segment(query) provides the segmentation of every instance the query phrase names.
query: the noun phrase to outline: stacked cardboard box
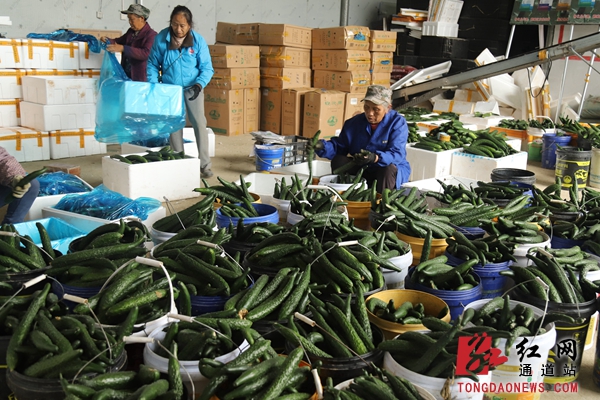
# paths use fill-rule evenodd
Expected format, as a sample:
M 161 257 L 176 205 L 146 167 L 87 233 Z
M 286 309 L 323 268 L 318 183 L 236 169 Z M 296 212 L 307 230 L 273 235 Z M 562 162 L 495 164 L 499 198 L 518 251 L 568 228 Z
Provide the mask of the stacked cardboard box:
M 370 38 L 371 63 L 370 67 L 371 75 L 371 84 L 383 85 L 389 87 L 393 68 L 393 53 L 396 48 L 396 40 L 397 36 L 396 32 L 372 30 Z
M 250 132 L 258 128 L 258 110 L 260 79 L 259 62 L 259 47 L 254 45 L 216 44 L 209 46 L 213 67 L 215 72 L 210 82 L 205 89 L 205 113 L 207 120 L 207 125 L 217 134 L 232 136 Z M 235 41 L 238 36 L 230 34 L 226 37 L 225 33 L 231 32 L 228 24 L 218 23 L 224 32 L 218 32 L 217 39 Z
M 260 129 L 284 135 L 298 135 L 301 131 L 299 115 L 302 109 L 303 96 L 311 86 L 310 56 L 311 48 L 312 29 L 304 27 L 286 24 L 261 24 L 259 32 L 260 56 L 261 92 Z

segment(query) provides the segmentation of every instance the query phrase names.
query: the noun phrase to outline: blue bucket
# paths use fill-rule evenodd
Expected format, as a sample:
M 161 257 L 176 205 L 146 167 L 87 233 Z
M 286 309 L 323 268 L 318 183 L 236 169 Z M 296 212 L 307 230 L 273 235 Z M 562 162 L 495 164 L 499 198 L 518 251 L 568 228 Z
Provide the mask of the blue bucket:
M 78 287 L 66 285 L 53 280 L 51 286 L 52 292 L 57 295 L 58 298 L 64 302 L 70 313 L 77 304 L 73 302 L 65 300 L 62 300 L 65 293 L 66 294 L 72 295 L 88 299 L 100 292 L 101 287 Z
M 265 222 L 277 224 L 279 221 L 279 213 L 277 208 L 271 205 L 256 203 L 251 203 L 259 215 L 259 217 L 254 217 L 242 218 L 244 226 L 254 223 L 260 223 Z M 216 210 L 216 221 L 218 228 L 228 228 L 231 222 L 236 227 L 240 217 L 231 217 L 223 215 L 220 208 Z
M 553 249 L 558 249 L 571 248 L 575 246 L 582 246 L 585 241 L 586 240 L 580 240 L 568 239 L 560 237 L 553 235 L 551 238 L 551 246 L 549 246 Z
M 484 229 L 477 227 L 464 227 L 453 225 L 451 223 L 451 226 L 464 235 L 467 239 L 472 240 L 476 239 L 483 238 L 485 234 L 486 233 Z
M 473 271 L 481 278 L 482 290 L 482 299 L 491 298 L 501 296 L 508 279 L 507 276 L 500 275 L 501 271 L 509 270 L 509 268 L 512 264 L 512 260 L 500 263 L 489 263 L 484 266 L 478 264 L 473 267 Z M 447 264 L 453 266 L 459 265 L 465 261 L 453 255 L 446 251 L 444 254 L 448 259 Z
M 274 145 L 270 145 L 273 148 L 267 148 L 270 146 L 268 145 L 256 145 L 254 149 L 256 158 L 256 171 L 268 171 L 272 169 L 282 167 L 284 155 L 284 149 L 286 148 Z
M 543 135 L 542 160 L 542 167 L 548 169 L 555 169 L 556 163 L 556 145 L 563 146 L 567 146 L 571 140 L 571 136 L 567 135 L 561 136 L 556 136 L 556 133 L 547 133 Z
M 456 320 L 462 313 L 466 305 L 474 301 L 481 299 L 483 290 L 480 277 L 475 273 L 473 273 L 476 280 L 481 283 L 471 289 L 462 291 L 442 290 L 432 289 L 415 282 L 413 282 L 411 278 L 415 268 L 411 268 L 407 277 L 405 280 L 405 288 L 416 290 L 432 294 L 445 301 L 450 309 L 451 320 Z

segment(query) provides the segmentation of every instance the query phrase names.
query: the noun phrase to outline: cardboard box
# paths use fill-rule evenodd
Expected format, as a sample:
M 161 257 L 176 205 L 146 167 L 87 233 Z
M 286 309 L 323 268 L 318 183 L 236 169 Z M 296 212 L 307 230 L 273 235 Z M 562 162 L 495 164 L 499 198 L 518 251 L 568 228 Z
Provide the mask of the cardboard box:
M 261 90 L 261 95 L 260 104 L 261 108 L 260 117 L 260 130 L 265 131 L 269 131 L 280 134 L 281 128 L 282 102 L 282 89 L 278 88 L 271 88 L 263 87 Z
M 349 119 L 356 115 L 364 112 L 362 99 L 365 97 L 365 93 L 347 93 L 345 97 L 344 117 L 344 121 Z
M 70 69 L 79 70 L 79 42 L 62 42 L 39 39 L 22 39 L 22 45 L 23 67 L 35 69 L 55 69 L 68 70 Z
M 435 152 L 417 148 L 410 145 L 406 147 L 406 160 L 410 163 L 411 169 L 411 174 L 409 181 L 419 180 L 448 175 L 452 174 L 452 157 L 455 152 L 462 150 L 462 148 L 439 152 Z
M 311 77 L 312 71 L 308 68 L 282 68 L 260 67 L 260 81 L 261 87 L 278 88 L 284 89 L 285 88 L 294 88 L 311 86 Z
M 311 49 L 312 32 L 314 29 L 300 26 L 285 24 L 260 24 L 259 35 L 259 45 L 279 45 Z
M 21 39 L 14 39 L 0 38 L 0 68 L 7 69 L 22 68 L 23 66 L 22 59 L 23 61 L 22 54 Z
M 66 194 L 55 194 L 57 195 L 38 196 L 34 201 L 28 212 L 25 217 L 25 221 L 33 220 L 37 220 L 43 218 L 42 209 L 45 207 L 52 207 L 56 205 Z M 80 193 L 90 192 L 94 188 L 86 182 L 81 179 L 80 177 L 76 176 L 76 178 L 80 179 L 82 183 L 86 186 L 88 190 Z M 67 194 L 73 194 L 72 192 Z
M 313 86 L 316 88 L 320 88 L 343 91 L 353 93 L 365 92 L 367 88 L 371 83 L 371 74 L 367 71 L 347 71 L 343 72 L 316 70 L 313 77 Z
M 244 133 L 244 107 L 243 109 L 244 95 L 243 90 L 230 90 L 208 87 L 204 89 L 205 101 L 205 114 L 207 121 L 207 126 L 211 128 L 215 134 L 230 136 L 240 135 Z
M 260 116 L 260 107 L 261 93 L 260 89 L 249 88 L 251 89 L 243 89 L 244 95 L 243 103 L 244 111 L 244 125 L 243 132 L 246 133 L 254 132 L 259 130 L 260 122 L 259 124 Z
M 69 77 L 31 76 L 26 76 L 22 78 L 23 96 L 24 101 L 47 105 L 68 104 L 77 104 L 96 103 L 97 97 L 97 78 Z
M 216 42 L 223 43 L 243 45 L 258 45 L 259 41 L 259 23 L 249 23 L 239 24 L 223 22 L 218 22 L 217 25 L 216 38 Z
M 5 148 L 8 152 L 20 162 L 25 162 L 45 160 L 50 160 L 49 139 L 47 132 L 37 131 L 19 126 L 12 127 L 0 127 L 0 146 Z
M 312 61 L 311 66 L 313 70 L 351 71 L 368 71 L 371 64 L 371 54 L 365 50 L 312 50 Z
M 302 133 L 303 114 L 305 95 L 307 92 L 313 90 L 312 88 L 296 88 L 292 89 L 284 89 L 282 92 L 281 130 L 280 135 L 296 135 L 300 136 Z
M 260 67 L 270 67 L 283 68 L 287 67 L 306 68 L 310 68 L 311 64 L 311 51 L 308 49 L 285 46 L 260 46 Z
M 2 69 L 0 72 L 0 101 L 3 99 L 7 100 L 18 99 L 23 99 L 22 86 L 22 77 L 26 76 L 26 71 L 23 69 Z
M 253 88 L 259 88 L 261 84 L 260 79 L 260 72 L 259 68 L 215 68 L 215 72 L 210 82 L 207 87 L 227 90 Z
M 260 55 L 258 46 L 227 45 L 225 44 L 208 45 L 211 57 L 213 68 L 258 68 L 260 63 Z
M 371 59 L 370 70 L 373 72 L 380 72 L 391 73 L 393 70 L 393 52 L 371 52 Z
M 164 196 L 171 201 L 196 197 L 200 194 L 192 190 L 200 185 L 200 159 L 188 157 L 183 159 L 133 164 L 129 164 L 104 156 L 102 160 L 103 183 L 107 188 L 132 199 L 140 197 L 151 197 L 162 201 Z
M 216 42 L 223 43 L 232 44 L 236 44 L 236 33 L 237 23 L 232 23 L 217 21 L 216 33 L 215 38 Z
M 86 129 L 95 127 L 96 104 L 71 104 L 45 105 L 23 101 L 20 103 L 21 111 L 21 125 L 40 131 L 75 130 L 82 128 Z
M 371 85 L 381 85 L 386 87 L 390 87 L 391 75 L 391 73 L 387 72 L 373 72 L 371 75 Z
M 453 154 L 452 161 L 452 174 L 458 176 L 485 181 L 489 181 L 493 169 L 498 168 L 506 168 L 527 169 L 527 161 L 528 153 L 524 151 L 501 158 L 488 158 L 460 151 Z
M 0 127 L 4 127 L 17 126 L 21 124 L 21 114 L 20 109 L 21 99 L 1 100 L 0 98 Z
M 321 137 L 334 136 L 337 130 L 342 128 L 344 117 L 344 111 L 345 93 L 333 90 L 314 90 L 306 93 L 305 98 L 302 136 L 312 138 L 317 131 L 321 130 Z
M 370 33 L 369 46 L 369 50 L 373 52 L 392 52 L 396 50 L 396 46 L 397 32 L 389 31 L 371 30 Z
M 312 37 L 312 46 L 313 50 L 320 49 L 354 49 L 369 50 L 370 42 L 370 28 L 363 26 L 341 26 L 343 27 L 322 28 L 314 29 Z
M 50 140 L 50 159 L 57 159 L 107 153 L 107 147 L 106 143 L 101 143 L 94 137 L 95 129 L 80 129 L 78 130 L 60 130 L 48 132 Z
M 113 39 L 117 38 L 122 36 L 123 34 L 121 30 L 108 30 L 96 29 L 74 28 L 69 28 L 69 30 L 73 32 L 87 35 L 91 35 L 99 39 L 104 36 Z

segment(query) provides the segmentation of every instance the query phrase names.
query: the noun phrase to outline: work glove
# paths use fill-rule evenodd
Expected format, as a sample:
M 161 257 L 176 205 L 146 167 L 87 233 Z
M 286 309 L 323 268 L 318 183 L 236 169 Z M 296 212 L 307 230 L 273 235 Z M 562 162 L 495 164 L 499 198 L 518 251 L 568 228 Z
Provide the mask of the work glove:
M 15 198 L 22 198 L 29 189 L 31 187 L 31 183 L 28 183 L 23 186 L 19 186 L 19 182 L 23 179 L 23 176 L 18 175 L 13 178 L 12 183 L 13 190 L 11 195 Z
M 314 146 L 312 143 L 312 141 L 308 141 L 306 145 L 306 150 L 309 151 L 318 151 L 324 149 L 324 142 L 321 140 L 319 140 Z
M 201 85 L 197 84 L 195 84 L 190 88 L 193 92 L 193 94 L 188 100 L 192 101 L 196 99 L 200 93 L 202 89 Z
M 364 151 L 360 153 L 356 153 L 353 157 L 355 162 L 360 165 L 365 165 L 370 164 L 375 162 L 376 158 L 376 154 L 371 152 L 365 151 Z

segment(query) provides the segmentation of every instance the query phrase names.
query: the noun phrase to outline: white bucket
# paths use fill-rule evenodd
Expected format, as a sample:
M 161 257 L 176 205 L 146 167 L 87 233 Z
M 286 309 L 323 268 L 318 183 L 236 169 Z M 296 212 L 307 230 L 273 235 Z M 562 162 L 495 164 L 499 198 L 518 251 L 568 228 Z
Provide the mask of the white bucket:
M 203 376 L 199 370 L 199 360 L 190 360 L 188 361 L 180 361 L 180 373 L 183 381 L 187 388 L 189 395 L 191 396 L 193 383 L 196 400 L 200 395 L 210 380 Z M 157 355 L 155 351 L 159 346 L 155 343 L 147 343 L 144 348 L 143 353 L 144 363 L 149 366 L 155 368 L 160 372 L 166 374 L 168 371 L 168 359 Z M 216 358 L 215 360 L 225 363 L 229 362 L 236 358 L 240 353 L 240 348 L 243 352 L 250 346 L 245 340 L 240 346 L 229 353 Z M 167 333 L 162 329 L 166 327 L 170 324 L 164 324 L 159 328 L 155 329 L 149 336 L 155 340 L 162 341 Z
M 551 241 L 549 236 L 543 232 L 539 233 L 544 237 L 545 241 L 540 243 L 530 244 L 521 244 L 516 247 L 513 254 L 516 260 L 513 264 L 514 266 L 525 267 L 532 264 L 532 261 L 527 258 L 526 256 L 529 250 L 530 249 L 536 247 L 544 248 L 546 247 L 551 248 Z
M 387 260 L 397 267 L 403 270 L 399 272 L 387 269 L 381 268 L 385 282 L 385 290 L 396 289 L 403 289 L 405 279 L 408 273 L 409 267 L 411 266 L 413 259 L 412 250 L 409 250 L 409 252 L 401 256 L 393 257 Z
M 321 177 L 319 181 L 319 185 L 325 185 L 330 187 L 334 189 L 339 192 L 345 191 L 349 189 L 353 184 L 347 184 L 337 183 L 338 175 L 326 175 Z M 363 180 L 361 184 L 356 189 L 365 189 L 367 186 L 365 181 Z
M 596 188 L 600 188 L 600 149 L 596 148 L 592 148 L 592 155 L 590 167 L 589 172 L 589 186 Z
M 533 390 L 527 393 L 488 393 L 489 397 L 500 400 L 538 400 L 541 395 L 539 389 L 543 384 L 544 380 L 543 371 L 548 358 L 549 351 L 554 347 L 556 340 L 556 331 L 553 323 L 545 325 L 546 332 L 538 336 L 526 336 L 517 339 L 510 349 L 510 355 L 507 362 L 498 366 L 492 372 L 492 383 L 505 385 L 509 383 L 512 385 L 517 384 L 524 384 L 528 383 L 538 389 L 534 394 Z M 536 318 L 542 316 L 544 312 L 538 308 L 522 302 L 510 300 L 511 310 L 518 304 L 528 307 L 532 309 Z M 477 310 L 489 302 L 491 299 L 483 299 L 468 304 L 464 309 L 471 308 Z M 530 366 L 531 376 L 520 376 L 521 366 L 526 364 Z M 501 350 L 501 356 L 506 356 L 505 351 L 506 339 L 500 339 L 498 348 Z M 520 344 L 524 344 L 525 354 L 523 361 L 520 361 L 519 349 L 516 347 Z M 541 357 L 527 357 L 534 345 L 536 347 L 535 352 Z
M 288 216 L 288 212 L 290 205 L 290 200 L 283 200 L 272 197 L 269 199 L 269 203 L 277 208 L 279 215 L 279 224 L 281 225 L 285 225 Z
M 425 389 L 423 387 L 413 384 L 413 385 L 422 398 L 422 400 L 435 400 L 435 397 Z M 350 384 L 354 382 L 354 379 L 352 379 L 341 382 L 335 386 L 335 389 L 342 390 L 344 390 L 350 386 Z
M 446 382 L 446 379 L 428 376 L 416 373 L 404 367 L 395 361 L 389 352 L 385 352 L 384 357 L 383 368 L 395 375 L 401 377 L 408 379 L 414 385 L 420 386 L 433 395 L 436 400 L 444 400 L 441 394 Z M 479 400 L 483 399 L 484 393 L 482 392 L 466 391 L 466 384 L 471 384 L 475 382 L 469 378 L 456 378 L 449 386 L 451 400 Z M 490 383 L 493 375 L 489 373 L 486 375 L 478 375 L 479 379 L 479 384 Z
M 287 214 L 287 223 L 290 225 L 294 225 L 298 223 L 304 219 L 305 217 L 299 214 L 293 213 L 290 210 Z
M 150 235 L 154 244 L 157 245 L 166 241 L 172 237 L 175 236 L 176 233 L 165 232 L 156 230 L 152 227 L 150 229 Z

